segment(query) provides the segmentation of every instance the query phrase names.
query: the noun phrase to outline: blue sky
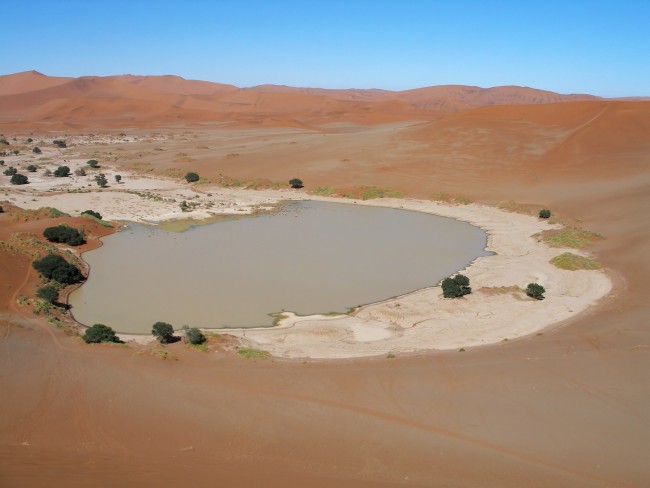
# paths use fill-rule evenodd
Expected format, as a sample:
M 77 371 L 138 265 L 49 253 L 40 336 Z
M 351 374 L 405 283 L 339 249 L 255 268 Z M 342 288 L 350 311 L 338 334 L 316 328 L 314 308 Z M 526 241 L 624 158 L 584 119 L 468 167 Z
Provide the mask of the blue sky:
M 266 83 L 333 88 L 381 88 L 398 90 L 444 84 L 462 84 L 483 86 L 520 85 L 566 93 L 590 93 L 602 96 L 650 95 L 650 0 L 588 1 L 485 1 L 473 0 L 443 1 L 405 0 L 213 1 L 63 0 L 59 2 L 22 0 L 18 2 L 0 2 L 3 14 L 2 38 L 4 47 L 0 63 L 0 75 L 34 69 L 50 76 L 69 76 L 131 74 L 150 75 L 173 74 L 189 78 L 248 86 Z

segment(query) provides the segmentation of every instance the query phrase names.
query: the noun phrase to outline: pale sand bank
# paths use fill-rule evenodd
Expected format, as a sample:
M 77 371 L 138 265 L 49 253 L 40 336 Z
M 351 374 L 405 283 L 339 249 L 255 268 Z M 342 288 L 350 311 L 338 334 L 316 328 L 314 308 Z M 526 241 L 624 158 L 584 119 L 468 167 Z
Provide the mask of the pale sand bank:
M 100 211 L 107 219 L 147 222 L 157 222 L 177 218 L 204 218 L 216 213 L 248 213 L 259 207 L 290 199 L 307 199 L 398 208 L 429 213 L 464 220 L 489 232 L 487 249 L 496 255 L 479 258 L 462 272 L 470 278 L 473 293 L 460 299 L 444 299 L 438 286 L 362 307 L 350 316 L 296 316 L 289 313 L 276 327 L 255 329 L 228 329 L 227 333 L 239 337 L 244 345 L 266 350 L 277 356 L 289 358 L 346 358 L 463 348 L 500 342 L 535 333 L 551 325 L 574 317 L 608 294 L 613 286 L 604 271 L 564 271 L 550 264 L 548 260 L 566 250 L 546 246 L 531 236 L 552 226 L 546 221 L 481 205 L 450 205 L 431 201 L 386 199 L 363 201 L 307 195 L 293 190 L 274 191 L 270 190 L 254 191 L 201 187 L 199 191 L 169 180 L 125 175 L 123 184 L 99 192 L 54 194 L 47 191 L 53 184 L 61 184 L 58 179 L 44 178 L 20 192 L 12 190 L 10 200 L 21 207 L 32 208 L 51 206 L 73 214 L 88 209 Z M 194 197 L 203 202 L 212 202 L 212 206 L 187 213 L 181 212 L 177 201 Z M 522 290 L 533 281 L 547 288 L 546 299 L 540 302 L 527 297 Z M 123 191 L 149 191 L 176 202 L 153 200 Z M 81 188 L 88 179 L 65 179 L 66 189 Z M 124 340 L 150 341 L 152 337 L 121 334 Z M 500 287 L 509 287 L 505 291 L 493 290 Z

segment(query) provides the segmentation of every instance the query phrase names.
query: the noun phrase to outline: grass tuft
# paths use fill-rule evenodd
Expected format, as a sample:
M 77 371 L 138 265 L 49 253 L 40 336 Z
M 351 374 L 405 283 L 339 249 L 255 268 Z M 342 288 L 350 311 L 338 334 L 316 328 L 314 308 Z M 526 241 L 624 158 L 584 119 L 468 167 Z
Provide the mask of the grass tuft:
M 247 359 L 267 359 L 270 357 L 270 353 L 266 351 L 261 350 L 252 348 L 238 348 L 236 353 Z
M 595 240 L 603 239 L 602 235 L 576 228 L 563 228 L 565 229 L 544 231 L 536 236 L 540 238 L 551 247 L 567 247 L 577 249 L 585 248 Z
M 596 270 L 602 268 L 602 265 L 598 262 L 589 258 L 568 252 L 566 252 L 551 259 L 550 263 L 561 269 L 568 270 Z

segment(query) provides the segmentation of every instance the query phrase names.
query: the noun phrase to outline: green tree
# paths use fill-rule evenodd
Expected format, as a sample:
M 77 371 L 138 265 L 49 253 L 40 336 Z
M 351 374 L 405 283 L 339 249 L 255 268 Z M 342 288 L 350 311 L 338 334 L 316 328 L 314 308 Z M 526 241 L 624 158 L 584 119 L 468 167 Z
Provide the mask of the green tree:
M 470 293 L 471 293 L 470 282 L 469 278 L 463 275 L 459 274 L 452 278 L 450 277 L 444 279 L 442 283 L 443 296 L 446 298 L 454 298 L 461 297 Z
M 120 342 L 115 332 L 111 327 L 101 324 L 95 324 L 87 329 L 82 337 L 86 343 L 116 342 Z
M 10 183 L 14 185 L 23 185 L 29 183 L 27 176 L 18 173 L 11 176 Z
M 37 297 L 45 300 L 50 303 L 55 303 L 58 299 L 59 294 L 58 289 L 54 285 L 48 284 L 43 287 L 39 288 L 36 293 Z
M 152 328 L 152 332 L 153 336 L 157 338 L 160 343 L 164 344 L 172 342 L 174 330 L 172 325 L 167 323 L 161 322 L 156 322 Z
M 539 216 L 541 218 L 546 219 L 550 218 L 551 214 L 551 211 L 547 209 L 542 209 L 541 211 L 540 209 Z
M 534 298 L 538 300 L 543 300 L 545 291 L 546 291 L 544 287 L 536 283 L 529 283 L 526 289 L 526 295 L 530 297 Z
M 16 174 L 17 174 L 17 169 L 14 167 L 10 167 L 6 169 L 5 169 L 3 173 L 4 175 L 8 176 L 12 176 Z
M 39 272 L 44 278 L 53 280 L 63 284 L 71 284 L 79 282 L 83 280 L 83 276 L 78 268 L 72 264 L 68 263 L 64 258 L 58 255 L 50 253 L 43 258 L 35 261 L 32 264 L 35 270 Z
M 122 176 L 118 174 L 117 173 L 114 177 L 116 182 L 119 184 L 121 182 Z
M 66 148 L 67 146 L 66 142 L 63 140 L 54 140 L 53 143 L 56 146 L 60 148 Z
M 38 168 L 37 166 L 33 165 L 30 165 L 26 167 L 29 172 L 36 172 Z
M 42 153 L 41 149 L 37 146 L 35 146 L 32 151 L 37 154 L 41 154 Z
M 100 166 L 97 160 L 92 159 L 87 161 L 87 165 L 92 168 L 99 168 Z
M 60 225 L 49 227 L 44 230 L 43 235 L 48 241 L 58 243 L 64 243 L 73 246 L 81 245 L 85 243 L 84 232 L 63 224 Z
M 95 180 L 98 186 L 99 186 L 103 188 L 107 187 L 108 181 L 103 173 L 100 173 L 95 176 Z
M 68 177 L 70 174 L 70 168 L 67 166 L 59 166 L 52 174 L 56 177 Z
M 205 335 L 197 328 L 193 327 L 186 330 L 185 334 L 188 342 L 194 345 L 198 345 L 204 343 L 206 339 Z
M 289 180 L 289 184 L 290 184 L 292 188 L 297 189 L 303 188 L 304 185 L 303 184 L 302 180 L 296 178 Z
M 185 178 L 188 183 L 199 181 L 200 178 L 198 174 L 194 172 L 188 172 L 187 174 L 186 172 Z

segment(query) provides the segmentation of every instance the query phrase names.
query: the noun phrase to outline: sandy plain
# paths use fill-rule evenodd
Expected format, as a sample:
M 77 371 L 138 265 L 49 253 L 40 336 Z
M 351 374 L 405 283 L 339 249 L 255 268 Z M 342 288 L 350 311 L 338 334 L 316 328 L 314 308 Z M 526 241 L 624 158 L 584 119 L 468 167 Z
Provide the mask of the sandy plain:
M 330 187 L 341 193 L 361 194 L 364 185 L 404 192 L 413 201 L 461 197 L 488 205 L 511 200 L 551 208 L 559 218 L 605 236 L 587 249 L 605 266 L 614 286 L 608 298 L 560 327 L 494 345 L 388 358 L 321 360 L 246 360 L 236 355 L 227 340 L 213 341 L 207 355 L 178 343 L 167 347 L 167 361 L 148 353 L 147 347 L 86 346 L 19 305 L 15 299 L 36 281 L 25 258 L 3 253 L 0 269 L 7 281 L 2 288 L 2 392 L 0 424 L 0 480 L 4 486 L 72 486 L 214 484 L 283 486 L 300 483 L 312 486 L 647 486 L 650 476 L 645 458 L 650 444 L 649 307 L 645 294 L 648 284 L 650 177 L 647 167 L 650 139 L 650 109 L 647 103 L 589 100 L 556 104 L 483 106 L 445 114 L 403 110 L 397 118 L 383 106 L 376 120 L 358 107 L 358 120 L 342 122 L 337 114 L 318 114 L 305 105 L 292 115 L 274 114 L 278 121 L 255 127 L 250 118 L 269 120 L 269 114 L 254 114 L 232 126 L 182 120 L 182 127 L 156 126 L 164 141 L 148 127 L 122 124 L 116 132 L 97 115 L 95 144 L 54 152 L 48 165 L 78 154 L 80 161 L 94 156 L 116 171 L 142 170 L 154 174 L 191 168 L 214 180 L 282 182 L 300 176 L 309 191 Z M 71 139 L 82 129 L 65 128 L 65 110 L 75 113 L 69 100 L 47 136 Z M 25 124 L 3 121 L 4 136 L 26 138 Z M 19 224 L 1 215 L 1 240 L 8 240 Z M 21 229 L 37 232 L 46 221 L 29 221 Z M 148 200 L 136 195 L 134 214 Z M 477 268 L 473 281 L 487 280 Z

